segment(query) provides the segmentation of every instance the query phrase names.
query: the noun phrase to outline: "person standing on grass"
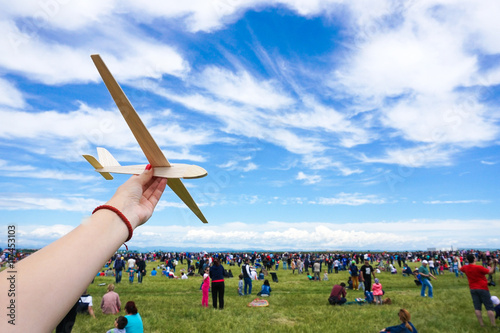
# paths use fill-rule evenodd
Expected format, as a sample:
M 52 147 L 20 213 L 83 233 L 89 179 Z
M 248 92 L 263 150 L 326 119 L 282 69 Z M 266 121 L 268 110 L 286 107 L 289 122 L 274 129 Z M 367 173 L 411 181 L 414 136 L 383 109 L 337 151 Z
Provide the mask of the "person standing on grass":
M 252 290 L 252 276 L 250 271 L 249 260 L 247 257 L 244 264 L 242 265 L 241 274 L 243 274 L 244 282 L 244 295 L 251 294 Z M 247 291 L 247 287 L 248 289 L 248 294 Z
M 320 277 L 321 267 L 319 260 L 320 259 L 316 259 L 313 265 L 313 267 L 314 277 L 316 281 L 320 281 Z
M 360 269 L 360 276 L 362 280 L 364 283 L 364 290 L 367 291 L 371 291 L 371 287 L 372 283 L 371 277 L 375 278 L 375 273 L 373 267 L 370 265 L 368 260 L 365 260 L 364 264 Z
M 117 255 L 114 263 L 115 275 L 115 283 L 117 284 L 121 282 L 122 275 L 122 271 L 125 265 L 125 264 L 122 257 L 119 256 L 121 255 Z
M 138 279 L 138 283 L 142 283 L 143 278 L 146 274 L 146 263 L 144 259 L 143 259 L 140 255 L 137 261 L 137 267 Z
M 428 261 L 429 269 L 432 274 L 437 275 L 437 273 L 435 271 L 434 262 L 432 256 Z
M 427 266 L 428 264 L 427 260 L 423 260 L 421 265 L 423 266 L 419 267 L 418 271 L 420 275 L 420 280 L 422 284 L 421 293 L 421 297 L 425 297 L 426 296 L 425 291 L 426 288 L 428 288 L 428 296 L 429 298 L 433 298 L 433 287 L 431 283 L 430 282 L 430 277 L 431 277 L 437 280 L 437 279 L 433 274 L 429 272 L 429 270 Z
M 358 282 L 359 276 L 359 271 L 357 266 L 356 265 L 354 259 L 351 263 L 351 264 L 349 267 L 349 272 L 351 276 L 353 290 L 358 290 L 359 284 L 359 280 Z
M 210 266 L 209 274 L 212 281 L 212 298 L 214 310 L 218 308 L 218 300 L 219 302 L 219 309 L 223 310 L 224 306 L 224 293 L 225 289 L 224 278 L 224 269 L 220 262 L 218 258 L 215 258 L 211 267 Z
M 467 260 L 470 264 L 462 267 L 459 259 L 458 262 L 458 267 L 467 277 L 475 311 L 476 316 L 479 322 L 480 326 L 485 326 L 482 317 L 482 304 L 484 304 L 486 310 L 492 326 L 496 328 L 494 307 L 489 290 L 486 275 L 490 274 L 495 271 L 498 260 L 495 259 L 493 266 L 489 269 L 479 265 L 476 265 L 476 257 L 472 254 L 467 254 Z
M 136 267 L 135 269 L 136 263 L 136 261 L 134 257 L 132 255 L 127 262 L 129 275 L 129 282 L 132 283 L 133 283 L 135 273 Z
M 295 258 L 294 260 L 292 260 L 291 264 L 292 274 L 296 273 L 295 272 L 296 266 Z
M 203 277 L 202 290 L 202 306 L 206 307 L 207 308 L 209 307 L 208 303 L 210 284 L 209 269 L 208 266 L 205 270 Z

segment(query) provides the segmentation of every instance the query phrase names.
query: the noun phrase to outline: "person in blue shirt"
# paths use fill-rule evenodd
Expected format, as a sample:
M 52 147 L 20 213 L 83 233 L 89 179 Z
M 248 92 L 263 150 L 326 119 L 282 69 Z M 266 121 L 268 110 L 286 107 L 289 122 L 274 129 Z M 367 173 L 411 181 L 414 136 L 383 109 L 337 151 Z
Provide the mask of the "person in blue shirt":
M 263 284 L 261 290 L 258 294 L 258 296 L 270 296 L 271 290 L 270 284 L 268 280 L 266 279 Z
M 401 324 L 396 326 L 387 327 L 381 330 L 380 332 L 388 332 L 399 333 L 397 332 L 406 333 L 418 333 L 416 329 L 412 323 L 410 322 L 411 318 L 411 316 L 409 312 L 405 309 L 400 309 L 399 313 L 398 314 Z
M 126 332 L 129 333 L 142 333 L 144 332 L 142 319 L 139 313 L 135 304 L 135 302 L 131 301 L 130 301 L 126 303 L 125 307 L 125 311 L 126 315 L 125 317 L 127 320 L 127 324 L 125 327 Z

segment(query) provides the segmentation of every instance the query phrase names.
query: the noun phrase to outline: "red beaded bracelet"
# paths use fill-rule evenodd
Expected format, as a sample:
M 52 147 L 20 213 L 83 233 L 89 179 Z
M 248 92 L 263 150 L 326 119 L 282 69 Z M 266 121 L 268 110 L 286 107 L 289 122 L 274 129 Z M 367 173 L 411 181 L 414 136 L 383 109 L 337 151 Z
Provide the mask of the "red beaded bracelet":
M 92 213 L 93 214 L 99 210 L 103 209 L 107 209 L 112 211 L 118 215 L 126 225 L 129 233 L 129 235 L 125 242 L 129 241 L 132 237 L 133 233 L 133 229 L 131 224 L 129 220 L 125 217 L 125 215 L 116 208 L 112 206 L 108 205 L 103 205 L 96 207 Z

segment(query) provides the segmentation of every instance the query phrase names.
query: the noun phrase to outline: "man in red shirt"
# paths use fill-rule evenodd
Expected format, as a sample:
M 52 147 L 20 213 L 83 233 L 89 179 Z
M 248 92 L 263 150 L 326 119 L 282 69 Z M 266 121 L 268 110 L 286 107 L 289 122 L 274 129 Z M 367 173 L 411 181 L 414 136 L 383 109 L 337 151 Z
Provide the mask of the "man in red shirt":
M 341 305 L 345 303 L 346 301 L 346 296 L 345 283 L 342 282 L 340 285 L 334 285 L 330 296 L 328 300 L 331 305 Z
M 492 327 L 496 327 L 494 307 L 490 295 L 486 275 L 492 274 L 495 270 L 498 260 L 495 259 L 493 267 L 489 269 L 475 263 L 476 259 L 473 254 L 468 254 L 467 259 L 470 265 L 461 266 L 460 260 L 458 260 L 458 268 L 465 273 L 468 279 L 470 291 L 474 306 L 476 316 L 481 326 L 484 326 L 481 310 L 482 310 L 482 303 L 485 307 Z

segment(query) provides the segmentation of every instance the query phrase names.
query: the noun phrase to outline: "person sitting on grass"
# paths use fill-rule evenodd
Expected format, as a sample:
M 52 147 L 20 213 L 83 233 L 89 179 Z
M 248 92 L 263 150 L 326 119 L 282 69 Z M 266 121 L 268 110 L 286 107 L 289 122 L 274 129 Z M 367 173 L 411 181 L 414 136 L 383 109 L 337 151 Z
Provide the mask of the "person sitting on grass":
M 403 276 L 409 276 L 413 275 L 413 273 L 411 269 L 408 265 L 408 264 L 405 263 L 404 266 L 402 273 Z
M 346 284 L 342 282 L 340 285 L 334 285 L 331 292 L 330 296 L 328 300 L 331 305 L 341 305 L 347 302 L 346 297 L 347 293 L 345 288 Z
M 142 333 L 144 332 L 142 319 L 135 304 L 135 302 L 131 301 L 130 301 L 126 303 L 125 308 L 126 315 L 125 318 L 127 319 L 126 332 L 129 333 Z
M 324 271 L 324 274 L 323 281 L 328 281 L 329 280 L 327 271 Z
M 380 283 L 378 278 L 375 278 L 374 282 L 375 282 L 372 287 L 374 299 L 375 299 L 375 303 L 378 305 L 382 305 L 382 300 L 383 292 L 381 283 Z
M 271 290 L 270 284 L 268 280 L 266 279 L 265 279 L 260 292 L 256 295 L 259 296 L 270 296 Z
M 409 312 L 405 309 L 400 309 L 400 310 L 398 314 L 401 324 L 396 326 L 387 327 L 381 330 L 380 332 L 400 332 L 404 333 L 409 332 L 414 333 L 418 333 L 416 329 L 412 323 L 410 322 L 411 318 L 411 316 Z
M 118 316 L 120 317 L 116 318 L 114 324 L 115 328 L 113 328 L 107 331 L 106 333 L 126 333 L 125 326 L 127 325 L 128 321 L 124 316 Z
M 491 296 L 491 300 L 494 306 L 495 315 L 495 319 L 499 318 L 500 316 L 500 301 L 498 297 L 496 296 Z
M 105 273 L 105 276 L 109 277 L 113 277 L 114 275 L 114 273 L 112 269 L 110 268 L 112 267 L 108 267 L 108 268 Z
M 87 289 L 81 296 L 78 302 L 77 309 L 76 307 L 76 312 L 79 313 L 88 314 L 95 319 L 95 315 L 93 309 L 93 307 L 92 296 L 87 293 Z
M 101 309 L 104 314 L 114 314 L 118 313 L 121 309 L 121 304 L 119 296 L 114 290 L 115 288 L 114 284 L 109 284 L 107 288 L 107 293 L 103 295 L 102 299 L 101 300 Z
M 353 282 L 352 277 L 349 277 L 347 283 L 347 287 L 346 289 L 352 290 L 354 289 L 353 284 Z
M 151 276 L 156 276 L 157 274 L 156 268 L 153 268 L 151 272 Z
M 239 275 L 238 288 L 238 294 L 239 296 L 243 296 L 243 285 L 244 287 L 243 278 L 243 274 L 241 274 Z
M 421 276 L 417 268 L 413 273 L 415 279 L 414 281 L 417 286 L 421 286 L 422 284 L 421 280 Z
M 314 279 L 313 275 L 312 277 L 308 272 L 307 277 L 310 281 L 313 281 Z

